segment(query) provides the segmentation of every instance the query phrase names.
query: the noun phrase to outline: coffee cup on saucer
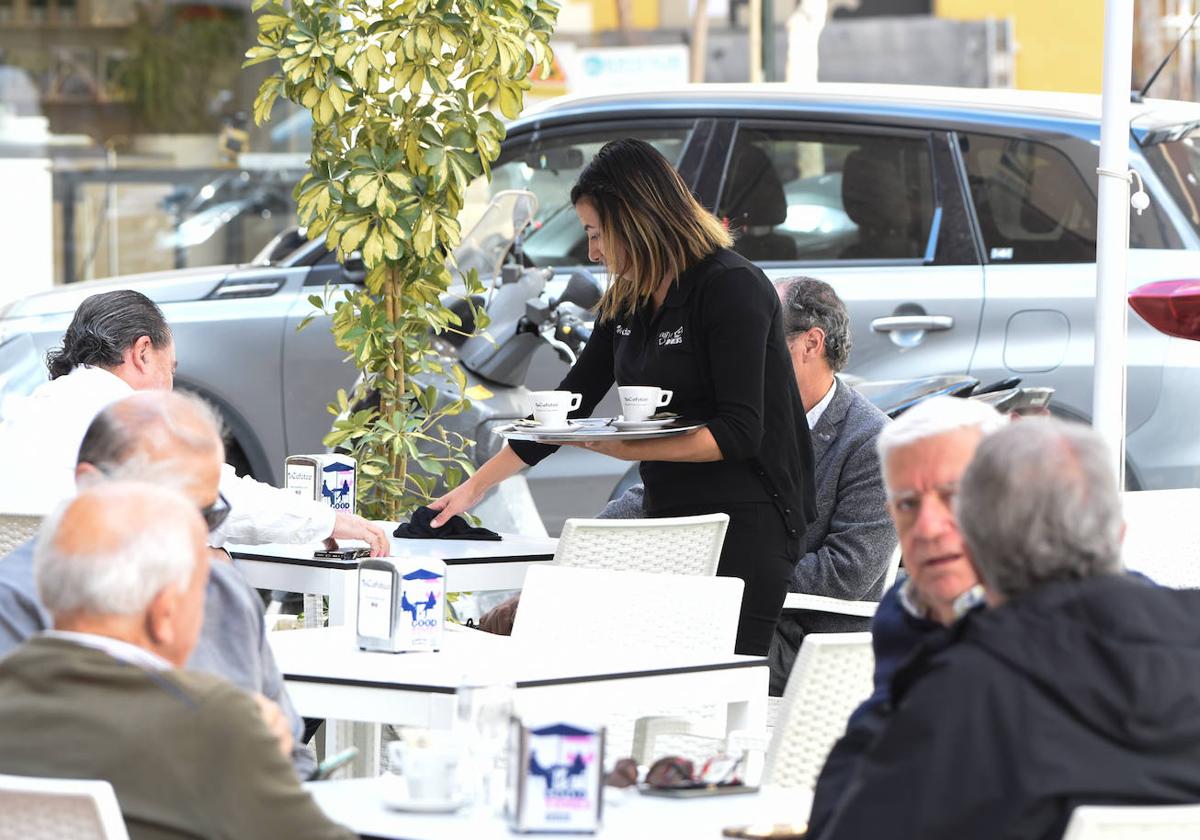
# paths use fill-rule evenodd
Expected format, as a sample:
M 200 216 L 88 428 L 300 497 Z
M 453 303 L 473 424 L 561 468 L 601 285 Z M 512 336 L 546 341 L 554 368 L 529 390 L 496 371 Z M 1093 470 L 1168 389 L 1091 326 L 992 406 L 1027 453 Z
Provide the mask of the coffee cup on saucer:
M 558 429 L 568 427 L 567 415 L 581 406 L 582 394 L 565 391 L 533 391 L 531 397 L 534 419 L 543 426 Z
M 661 408 L 669 403 L 673 397 L 673 391 L 651 386 L 620 386 L 618 390 L 624 419 L 631 422 L 638 422 L 647 420 Z
M 460 763 L 461 750 L 449 740 L 440 738 L 432 740 L 403 740 L 387 744 L 389 764 L 393 772 L 400 772 L 402 786 L 392 805 L 415 810 L 433 810 L 461 805 Z

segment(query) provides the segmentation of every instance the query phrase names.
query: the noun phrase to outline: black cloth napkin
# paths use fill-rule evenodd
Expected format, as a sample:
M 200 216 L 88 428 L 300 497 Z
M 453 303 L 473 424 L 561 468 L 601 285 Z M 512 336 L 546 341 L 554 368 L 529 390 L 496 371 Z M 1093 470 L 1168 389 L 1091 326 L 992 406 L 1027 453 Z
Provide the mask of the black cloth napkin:
M 424 506 L 414 511 L 410 522 L 400 524 L 394 532 L 394 537 L 412 539 L 455 539 L 489 541 L 498 541 L 502 539 L 500 535 L 486 528 L 470 526 L 462 516 L 455 515 L 443 525 L 437 528 L 430 527 L 438 512 Z

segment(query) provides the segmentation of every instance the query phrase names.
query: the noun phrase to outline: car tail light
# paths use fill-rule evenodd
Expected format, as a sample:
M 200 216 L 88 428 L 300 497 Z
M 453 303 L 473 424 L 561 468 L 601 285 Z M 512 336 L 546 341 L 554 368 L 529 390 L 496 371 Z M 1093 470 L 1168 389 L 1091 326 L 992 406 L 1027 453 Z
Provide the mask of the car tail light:
M 1168 280 L 1149 283 L 1136 289 L 1129 294 L 1129 302 L 1134 311 L 1157 330 L 1171 336 L 1196 340 L 1200 340 L 1200 280 Z

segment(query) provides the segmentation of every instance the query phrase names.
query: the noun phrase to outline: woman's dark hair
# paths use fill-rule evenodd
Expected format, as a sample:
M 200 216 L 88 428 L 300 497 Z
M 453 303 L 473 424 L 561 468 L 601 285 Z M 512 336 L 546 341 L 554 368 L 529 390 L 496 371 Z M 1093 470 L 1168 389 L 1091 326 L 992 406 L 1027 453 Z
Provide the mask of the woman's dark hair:
M 51 380 L 66 375 L 79 365 L 113 368 L 121 364 L 124 352 L 131 347 L 143 336 L 148 336 L 156 350 L 168 346 L 172 340 L 170 330 L 158 306 L 143 294 L 129 289 L 91 295 L 80 304 L 63 338 L 63 347 L 48 352 L 46 360 Z
M 649 143 L 632 137 L 606 143 L 581 173 L 569 196 L 573 206 L 585 199 L 596 209 L 611 280 L 598 308 L 603 319 L 631 312 L 649 300 L 664 278 L 677 276 L 718 248 L 732 245 L 732 238 L 721 222 L 699 203 L 667 159 Z

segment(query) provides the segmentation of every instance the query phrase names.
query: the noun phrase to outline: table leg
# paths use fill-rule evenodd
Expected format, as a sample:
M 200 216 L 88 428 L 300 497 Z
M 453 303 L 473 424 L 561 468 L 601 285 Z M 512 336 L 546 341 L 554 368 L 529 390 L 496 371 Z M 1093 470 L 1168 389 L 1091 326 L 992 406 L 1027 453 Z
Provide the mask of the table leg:
M 329 601 L 329 626 L 339 626 L 354 623 L 356 618 L 357 600 L 357 570 L 330 571 L 331 583 Z
M 381 773 L 381 754 L 382 748 L 381 725 L 338 720 L 327 720 L 324 729 L 324 756 L 329 757 L 353 745 L 359 749 L 358 755 L 341 777 L 348 778 L 375 777 Z
M 765 744 L 766 737 L 769 672 L 766 667 L 747 669 L 740 675 L 746 688 L 745 699 L 728 703 L 726 727 L 727 739 L 732 733 L 741 732 L 746 733 L 752 737 L 761 737 Z M 763 773 L 764 751 L 759 749 L 750 749 L 747 753 L 744 775 L 747 784 L 758 784 Z

